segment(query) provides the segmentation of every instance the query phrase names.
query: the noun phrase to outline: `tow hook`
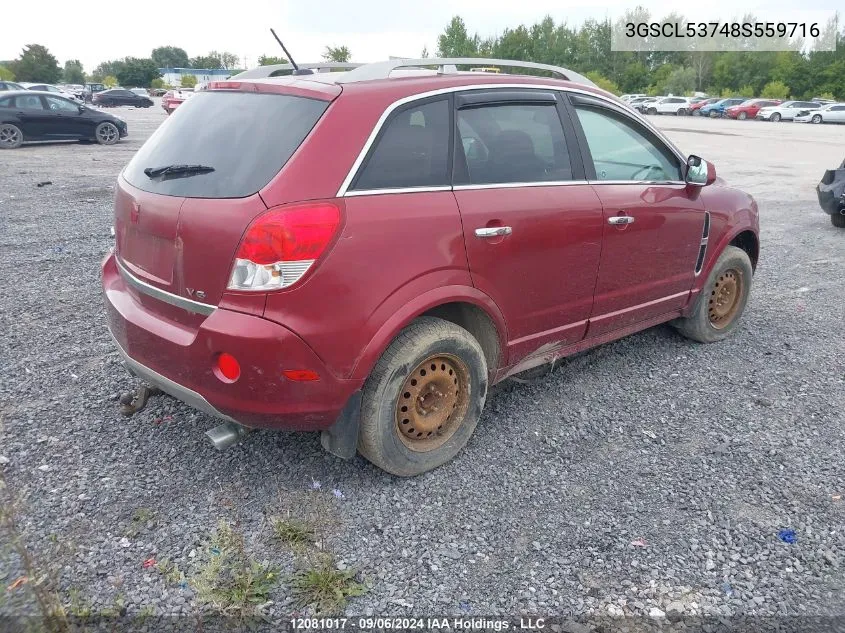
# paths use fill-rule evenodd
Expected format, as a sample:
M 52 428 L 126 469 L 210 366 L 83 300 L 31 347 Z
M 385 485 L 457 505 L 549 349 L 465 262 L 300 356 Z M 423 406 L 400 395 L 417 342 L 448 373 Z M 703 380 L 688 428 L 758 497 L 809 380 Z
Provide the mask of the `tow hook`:
M 129 417 L 142 410 L 146 405 L 149 398 L 162 393 L 160 389 L 141 384 L 135 392 L 126 392 L 121 395 L 120 400 L 120 411 L 124 416 Z

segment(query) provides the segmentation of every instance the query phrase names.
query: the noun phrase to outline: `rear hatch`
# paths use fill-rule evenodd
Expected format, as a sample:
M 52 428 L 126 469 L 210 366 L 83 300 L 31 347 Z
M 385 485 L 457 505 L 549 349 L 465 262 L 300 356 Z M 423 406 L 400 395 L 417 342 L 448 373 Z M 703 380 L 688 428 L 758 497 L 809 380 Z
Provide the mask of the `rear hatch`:
M 121 174 L 115 198 L 116 255 L 125 268 L 141 280 L 160 289 L 193 300 L 216 305 L 225 291 L 237 246 L 248 224 L 267 208 L 258 193 L 282 169 L 341 90 L 332 93 L 324 85 L 315 97 L 304 96 L 301 89 L 292 94 L 262 92 L 269 87 L 241 83 L 242 90 L 208 91 L 196 93 L 171 115 L 144 144 Z

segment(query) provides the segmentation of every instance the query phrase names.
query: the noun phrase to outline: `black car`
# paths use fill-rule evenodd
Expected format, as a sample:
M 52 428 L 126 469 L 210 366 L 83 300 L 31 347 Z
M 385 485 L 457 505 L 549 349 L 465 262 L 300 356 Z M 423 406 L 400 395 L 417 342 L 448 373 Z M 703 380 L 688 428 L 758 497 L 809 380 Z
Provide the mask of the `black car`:
M 126 105 L 140 107 L 150 107 L 155 103 L 148 97 L 137 94 L 125 89 L 116 88 L 99 92 L 94 94 L 92 100 L 94 104 L 106 107 Z
M 25 88 L 19 84 L 9 81 L 0 81 L 0 91 L 23 90 L 25 90 Z
M 819 203 L 823 211 L 830 215 L 831 223 L 838 228 L 845 228 L 845 160 L 843 160 L 839 168 L 827 170 L 816 188 Z
M 93 140 L 104 145 L 113 145 L 128 134 L 127 122 L 115 116 L 80 104 L 55 94 L 25 90 L 0 93 L 0 149 L 15 149 L 25 142 L 41 140 Z

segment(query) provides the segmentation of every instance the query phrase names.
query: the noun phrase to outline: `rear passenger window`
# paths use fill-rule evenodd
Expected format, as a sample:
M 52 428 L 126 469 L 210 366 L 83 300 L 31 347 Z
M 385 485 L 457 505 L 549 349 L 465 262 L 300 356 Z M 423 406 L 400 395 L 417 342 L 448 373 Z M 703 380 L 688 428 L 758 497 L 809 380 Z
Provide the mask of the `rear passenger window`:
M 16 97 L 16 107 L 21 109 L 30 110 L 44 110 L 41 98 L 37 95 L 21 95 Z
M 449 144 L 449 100 L 442 99 L 420 105 L 415 104 L 392 115 L 365 160 L 362 169 L 352 184 L 351 190 L 369 190 L 420 187 L 447 186 L 451 183 L 448 172 Z
M 508 104 L 466 108 L 458 111 L 457 119 L 458 129 L 466 160 L 468 180 L 467 184 L 488 184 L 567 181 L 572 179 L 571 164 L 562 126 L 556 107 L 552 104 Z

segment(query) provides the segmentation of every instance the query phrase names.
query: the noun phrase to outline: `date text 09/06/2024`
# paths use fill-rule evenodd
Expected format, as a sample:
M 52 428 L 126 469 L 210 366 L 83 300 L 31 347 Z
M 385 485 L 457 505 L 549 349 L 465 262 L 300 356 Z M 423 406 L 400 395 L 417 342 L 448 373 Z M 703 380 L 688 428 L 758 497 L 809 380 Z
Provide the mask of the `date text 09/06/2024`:
M 342 630 L 351 629 L 367 631 L 372 630 L 384 631 L 389 630 L 403 631 L 414 630 L 494 631 L 517 630 L 542 630 L 546 628 L 544 619 L 522 617 L 517 620 L 501 618 L 428 617 L 422 618 L 400 617 L 359 617 L 355 618 L 337 617 L 335 618 L 294 618 L 290 620 L 291 630 Z

